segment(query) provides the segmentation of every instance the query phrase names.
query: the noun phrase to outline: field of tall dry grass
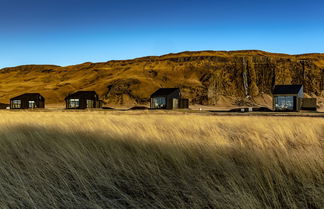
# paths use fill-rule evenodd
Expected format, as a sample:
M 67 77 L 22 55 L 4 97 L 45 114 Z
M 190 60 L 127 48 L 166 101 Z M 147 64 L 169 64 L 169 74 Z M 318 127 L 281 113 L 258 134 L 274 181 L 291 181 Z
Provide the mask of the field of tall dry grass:
M 100 112 L 13 112 L 1 111 L 0 116 L 0 208 L 92 208 L 96 209 L 105 208 L 234 208 L 299 208 L 320 209 L 324 208 L 324 118 L 272 117 L 209 116 L 182 114 L 116 113 Z

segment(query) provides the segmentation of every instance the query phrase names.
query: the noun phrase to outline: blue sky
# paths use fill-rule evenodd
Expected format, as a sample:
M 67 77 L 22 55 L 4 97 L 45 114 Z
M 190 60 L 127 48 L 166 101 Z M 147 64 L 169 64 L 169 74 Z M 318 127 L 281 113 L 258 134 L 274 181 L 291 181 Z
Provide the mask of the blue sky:
M 294 54 L 315 52 L 324 53 L 324 1 L 289 0 L 285 1 L 273 0 L 264 1 L 260 0 L 245 1 L 233 0 L 221 1 L 213 0 L 165 0 L 161 1 L 143 0 L 38 0 L 0 0 L 0 68 L 28 64 L 47 64 L 68 65 L 81 63 L 89 61 L 94 62 L 106 61 L 114 59 L 126 59 L 144 56 L 155 55 L 184 51 L 209 50 L 229 50 L 258 49 L 267 51 Z

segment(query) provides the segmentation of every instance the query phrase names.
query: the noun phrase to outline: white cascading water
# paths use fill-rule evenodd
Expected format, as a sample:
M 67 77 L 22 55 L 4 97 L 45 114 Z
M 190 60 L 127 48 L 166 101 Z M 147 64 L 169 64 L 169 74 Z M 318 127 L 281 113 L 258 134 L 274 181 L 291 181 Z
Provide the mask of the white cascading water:
M 243 81 L 245 92 L 245 96 L 248 97 L 249 97 L 248 92 L 248 87 L 247 72 L 247 63 L 245 57 L 243 57 Z

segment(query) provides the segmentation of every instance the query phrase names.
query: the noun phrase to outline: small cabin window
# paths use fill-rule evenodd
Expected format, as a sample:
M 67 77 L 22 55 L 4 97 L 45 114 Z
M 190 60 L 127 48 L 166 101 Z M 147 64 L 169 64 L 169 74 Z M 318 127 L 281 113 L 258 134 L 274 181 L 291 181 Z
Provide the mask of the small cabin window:
M 79 99 L 70 99 L 69 102 L 69 108 L 78 108 L 79 106 Z
M 31 108 L 36 108 L 36 104 L 35 101 L 28 101 L 28 107 Z
M 13 100 L 12 103 L 12 108 L 21 108 L 21 100 Z
M 153 108 L 166 108 L 166 98 L 164 97 L 155 97 L 157 98 L 153 98 Z
M 87 100 L 87 108 L 94 108 L 94 101 L 92 100 Z

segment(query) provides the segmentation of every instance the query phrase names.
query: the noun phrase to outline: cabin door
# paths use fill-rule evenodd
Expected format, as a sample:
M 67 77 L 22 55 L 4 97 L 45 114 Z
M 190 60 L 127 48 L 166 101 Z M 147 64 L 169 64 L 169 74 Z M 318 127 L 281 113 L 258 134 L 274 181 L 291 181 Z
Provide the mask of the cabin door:
M 94 101 L 92 100 L 87 100 L 87 108 L 94 108 Z

